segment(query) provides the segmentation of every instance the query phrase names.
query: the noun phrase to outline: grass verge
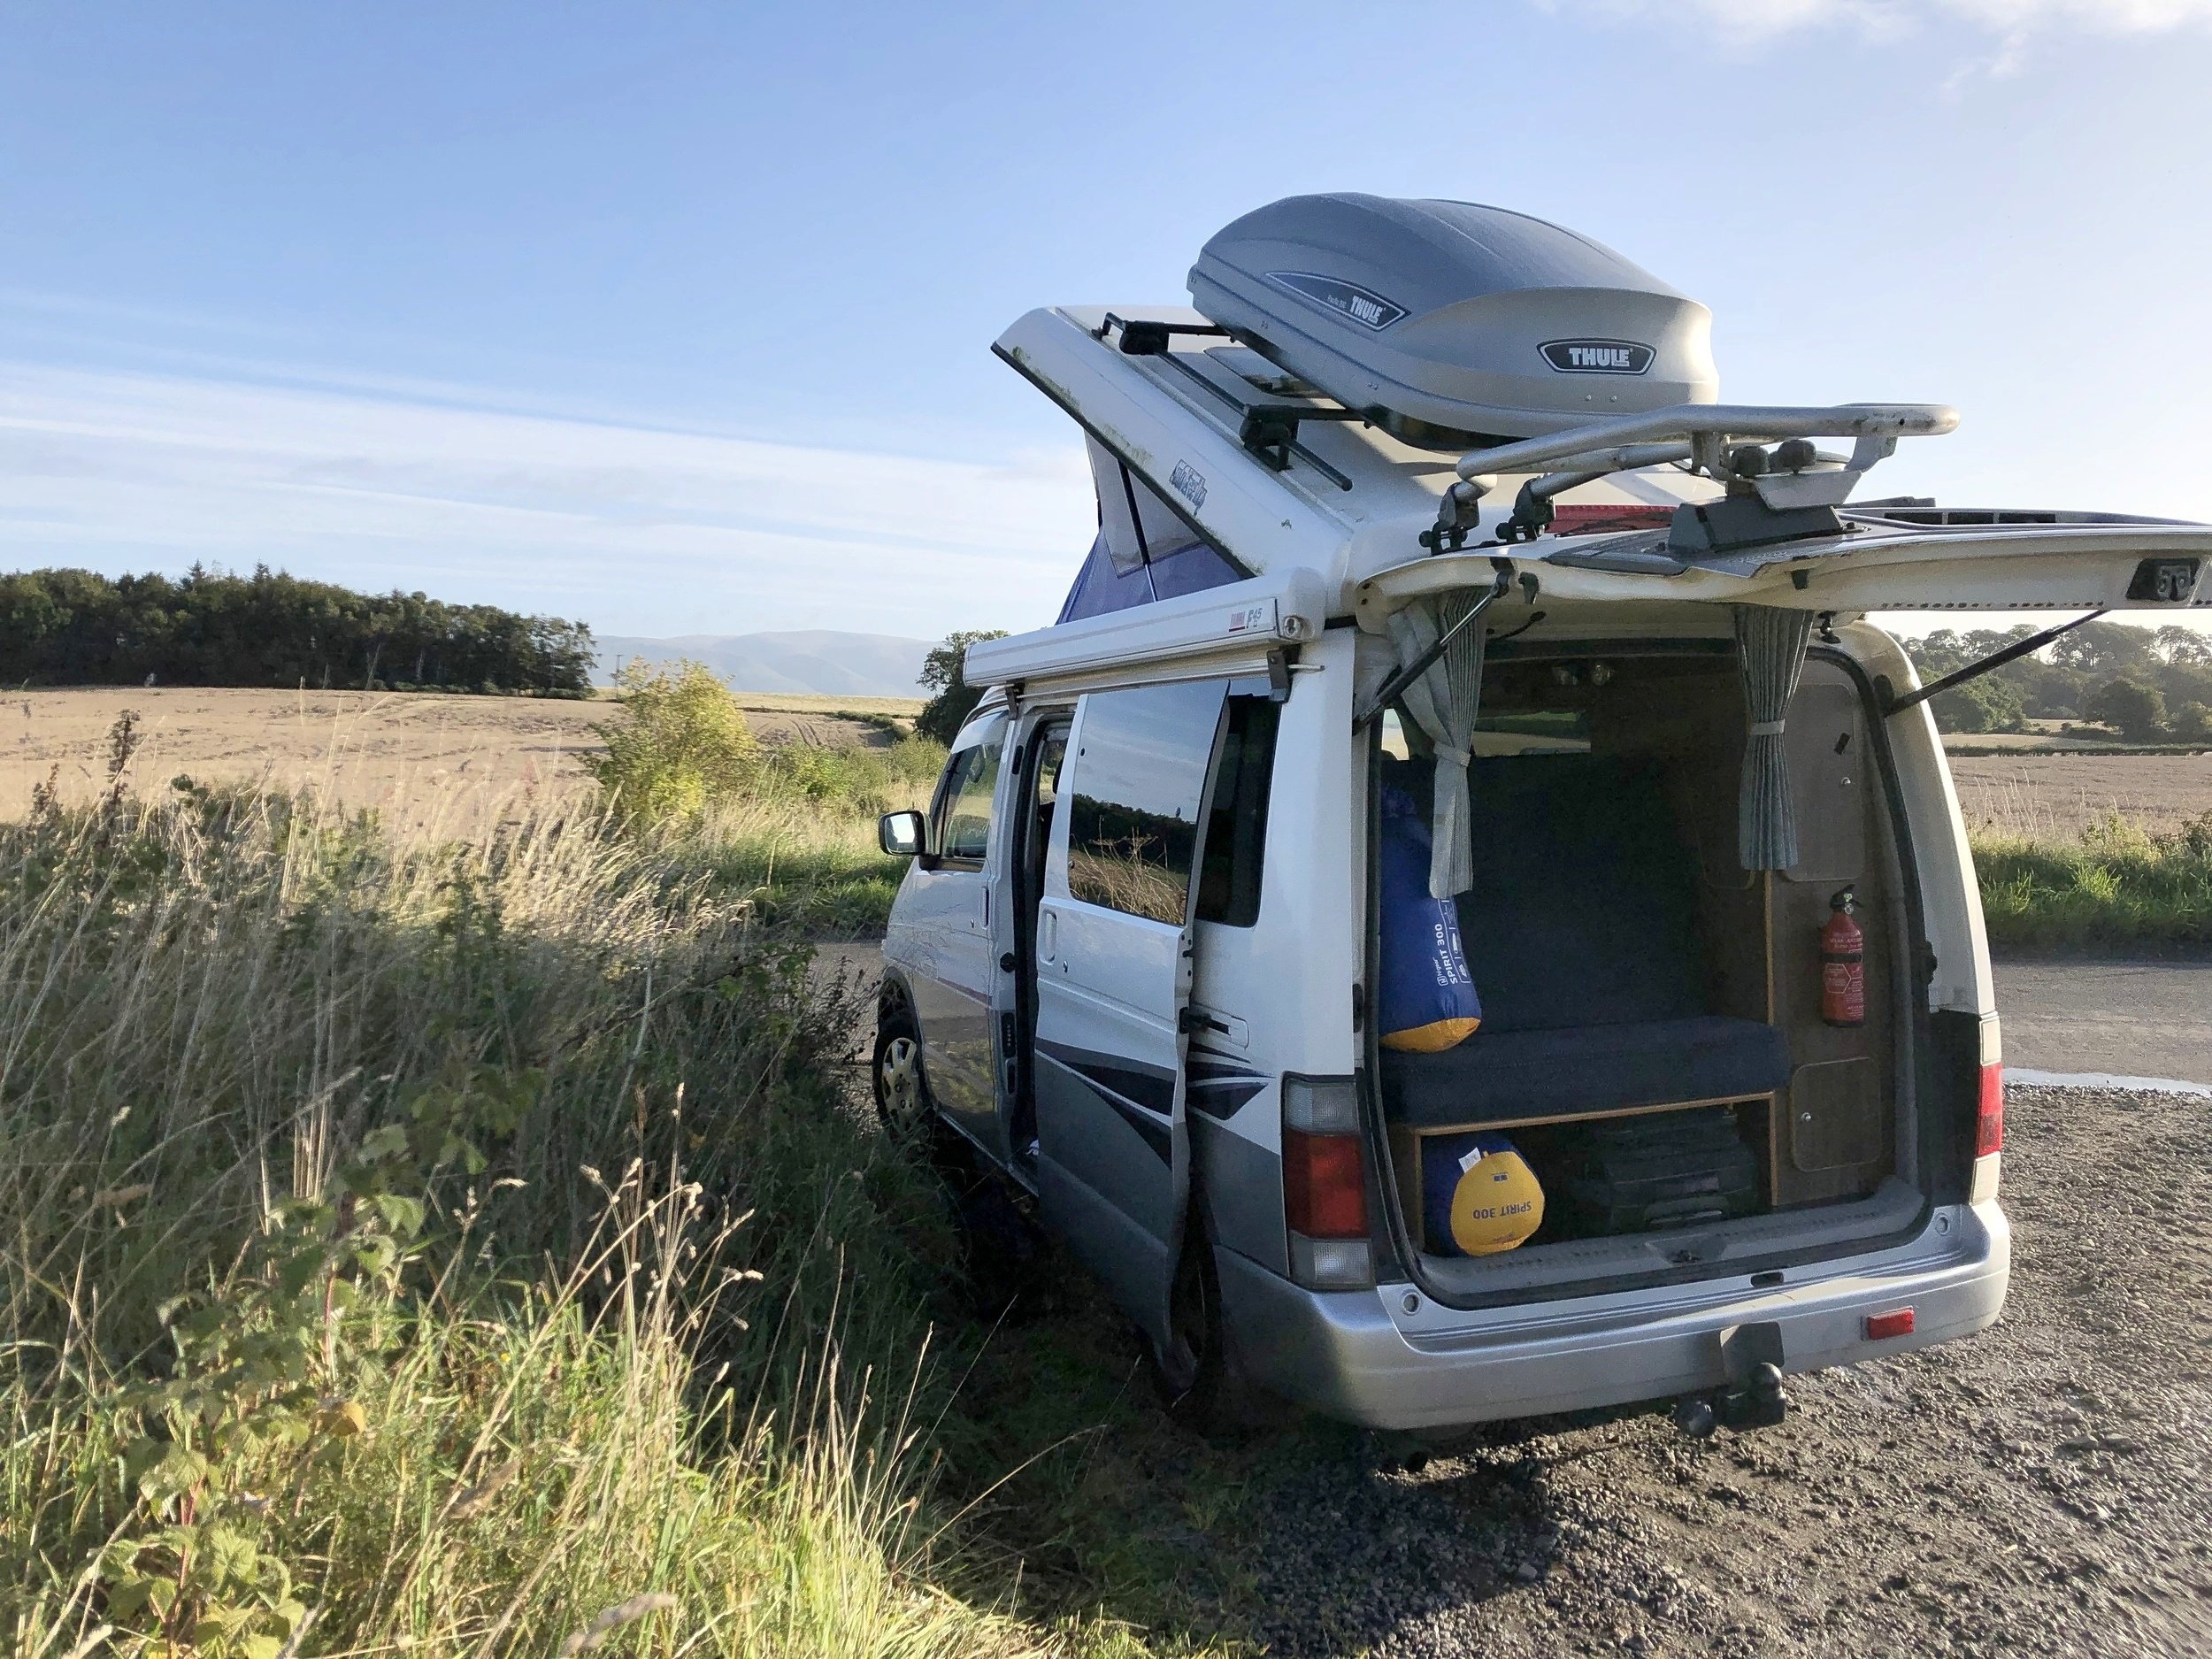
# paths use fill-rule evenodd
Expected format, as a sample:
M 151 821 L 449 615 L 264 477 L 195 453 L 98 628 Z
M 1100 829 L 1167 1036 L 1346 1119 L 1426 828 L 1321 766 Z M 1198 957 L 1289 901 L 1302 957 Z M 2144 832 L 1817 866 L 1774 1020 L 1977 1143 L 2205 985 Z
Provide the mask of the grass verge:
M 710 875 L 720 887 L 742 894 L 764 921 L 815 938 L 879 936 L 905 865 L 880 853 L 875 819 L 883 812 L 926 803 L 946 756 L 941 744 L 906 733 L 888 715 L 867 717 L 885 726 L 881 745 L 829 748 L 794 742 L 765 750 L 755 742 L 737 697 L 698 664 L 634 664 L 625 670 L 619 717 L 596 728 L 608 752 L 593 763 L 608 810 L 676 867 Z
M 2202 817 L 2171 833 L 2154 833 L 2116 814 L 2094 822 L 2078 839 L 2033 838 L 1980 829 L 1972 835 L 1972 848 L 1990 941 L 2000 949 L 2164 949 L 2196 951 L 2212 949 L 2212 817 Z
M 937 1485 L 956 1372 L 931 1346 L 945 1221 L 926 1174 L 877 1133 L 836 1079 L 856 1009 L 808 976 L 808 949 L 695 861 L 584 818 L 508 826 L 480 845 L 411 843 L 298 801 L 190 789 L 149 806 L 119 798 L 0 829 L 0 1569 L 7 1637 L 17 1654 L 277 1655 L 372 1651 L 951 1655 L 1129 1645 L 1106 1625 L 1045 1629 L 1010 1617 L 1012 1578 L 973 1551 Z

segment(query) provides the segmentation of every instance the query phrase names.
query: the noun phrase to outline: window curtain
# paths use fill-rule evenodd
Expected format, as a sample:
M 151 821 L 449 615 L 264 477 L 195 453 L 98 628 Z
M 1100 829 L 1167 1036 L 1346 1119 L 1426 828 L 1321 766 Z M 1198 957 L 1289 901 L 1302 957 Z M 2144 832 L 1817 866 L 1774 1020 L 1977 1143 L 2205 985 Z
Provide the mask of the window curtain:
M 1740 780 L 1739 827 L 1740 864 L 1747 871 L 1785 870 L 1798 862 L 1798 837 L 1784 735 L 1786 710 L 1799 682 L 1814 618 L 1810 611 L 1746 605 L 1734 608 L 1734 630 L 1740 657 L 1748 733 Z
M 1479 705 L 1486 643 L 1484 626 L 1479 620 L 1462 633 L 1434 664 L 1403 690 L 1402 705 L 1434 749 L 1434 793 L 1429 885 L 1431 897 L 1448 901 L 1475 885 L 1471 815 L 1467 768 Z M 1388 626 L 1399 664 L 1411 664 L 1478 602 L 1479 595 L 1447 595 L 1408 604 L 1392 615 Z

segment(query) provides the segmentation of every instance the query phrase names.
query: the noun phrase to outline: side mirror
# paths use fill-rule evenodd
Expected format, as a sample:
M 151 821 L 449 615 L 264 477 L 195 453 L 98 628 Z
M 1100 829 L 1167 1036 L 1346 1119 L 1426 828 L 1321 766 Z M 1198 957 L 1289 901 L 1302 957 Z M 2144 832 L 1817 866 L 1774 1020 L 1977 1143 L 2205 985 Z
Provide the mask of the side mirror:
M 882 851 L 890 856 L 919 856 L 926 852 L 926 820 L 918 811 L 906 810 L 882 815 L 879 821 L 879 841 Z

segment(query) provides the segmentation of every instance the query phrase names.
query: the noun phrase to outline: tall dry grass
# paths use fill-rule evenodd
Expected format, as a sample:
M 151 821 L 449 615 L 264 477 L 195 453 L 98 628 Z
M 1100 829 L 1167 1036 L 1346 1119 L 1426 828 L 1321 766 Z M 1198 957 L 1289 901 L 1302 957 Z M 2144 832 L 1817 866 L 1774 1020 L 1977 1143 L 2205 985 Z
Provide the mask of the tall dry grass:
M 1012 1651 L 1023 1628 L 955 1598 L 960 1563 L 929 1503 L 924 1431 L 944 1395 L 928 1355 L 929 1231 L 943 1223 L 923 1177 L 869 1127 L 839 1079 L 855 1013 L 850 995 L 810 979 L 807 950 L 711 867 L 585 816 L 530 818 L 468 844 L 400 836 L 298 798 L 188 789 L 0 826 L 0 1629 L 16 1653 L 55 1657 L 101 1649 L 245 1655 L 628 1651 L 887 1655 Z M 414 1214 L 423 1227 L 370 1260 L 357 1214 Z

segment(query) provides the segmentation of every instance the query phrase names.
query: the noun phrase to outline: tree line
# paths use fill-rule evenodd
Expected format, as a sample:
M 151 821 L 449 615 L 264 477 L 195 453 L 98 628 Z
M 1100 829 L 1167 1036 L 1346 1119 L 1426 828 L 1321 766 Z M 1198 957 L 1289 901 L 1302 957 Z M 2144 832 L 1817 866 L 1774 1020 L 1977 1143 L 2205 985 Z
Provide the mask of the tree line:
M 2212 741 L 2212 634 L 2170 624 L 2153 629 L 2099 621 L 2073 629 L 2049 646 L 1932 699 L 1932 706 L 1940 730 L 1975 733 L 2024 731 L 2031 719 L 2072 720 L 2109 726 L 2133 741 Z M 1955 671 L 2036 631 L 2024 624 L 2008 630 L 1939 631 L 1902 643 L 1924 683 Z
M 546 617 L 527 617 L 492 606 L 449 604 L 417 593 L 364 594 L 258 566 L 250 577 L 195 567 L 178 580 L 156 574 L 110 578 L 84 570 L 48 569 L 0 575 L 0 683 L 25 686 L 161 683 L 197 686 L 343 687 L 588 696 L 595 650 L 588 625 Z

